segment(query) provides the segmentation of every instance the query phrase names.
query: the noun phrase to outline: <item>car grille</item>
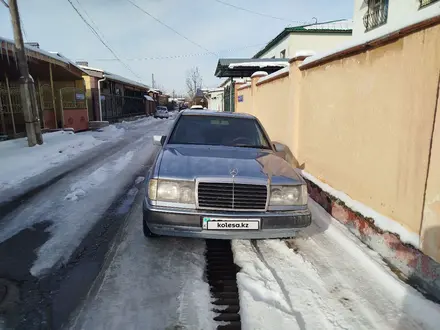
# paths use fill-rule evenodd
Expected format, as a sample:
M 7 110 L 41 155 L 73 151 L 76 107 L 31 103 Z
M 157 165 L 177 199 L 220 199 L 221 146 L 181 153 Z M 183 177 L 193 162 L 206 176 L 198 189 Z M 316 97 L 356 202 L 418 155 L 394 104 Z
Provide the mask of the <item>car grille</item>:
M 199 182 L 198 187 L 198 208 L 215 209 L 246 210 L 266 210 L 267 192 L 267 187 L 264 185 L 240 184 L 234 183 L 213 183 Z

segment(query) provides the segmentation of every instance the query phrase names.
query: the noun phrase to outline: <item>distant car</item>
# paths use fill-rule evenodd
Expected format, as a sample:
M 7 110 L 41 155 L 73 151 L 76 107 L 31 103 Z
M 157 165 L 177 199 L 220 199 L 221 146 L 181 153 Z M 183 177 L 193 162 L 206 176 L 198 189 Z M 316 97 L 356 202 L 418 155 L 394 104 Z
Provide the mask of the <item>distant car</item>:
M 203 106 L 199 105 L 194 105 L 189 109 L 194 109 L 192 110 L 197 109 L 203 110 L 204 109 Z
M 165 118 L 169 118 L 169 113 L 167 107 L 163 106 L 158 106 L 157 108 L 156 106 L 156 111 L 154 115 L 154 118 L 159 118 L 163 119 Z
M 255 239 L 293 237 L 297 231 L 311 224 L 311 215 L 307 203 L 307 187 L 305 181 L 287 161 L 285 156 L 287 147 L 277 143 L 272 143 L 258 120 L 250 115 L 222 112 L 186 110 L 179 113 L 168 136 L 154 136 L 153 143 L 162 147 L 148 174 L 146 182 L 146 196 L 143 203 L 143 232 L 146 237 L 153 237 L 158 235 L 226 239 Z

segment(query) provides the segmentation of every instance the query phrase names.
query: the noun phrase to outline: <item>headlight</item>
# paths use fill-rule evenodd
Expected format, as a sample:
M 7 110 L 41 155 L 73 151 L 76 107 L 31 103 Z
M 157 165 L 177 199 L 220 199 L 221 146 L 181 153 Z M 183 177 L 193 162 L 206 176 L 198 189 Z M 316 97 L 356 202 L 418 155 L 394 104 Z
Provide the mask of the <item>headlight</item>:
M 195 199 L 194 194 L 195 186 L 194 182 L 188 181 L 166 180 L 154 179 L 150 179 L 148 187 L 148 196 L 150 200 L 157 201 L 169 202 L 187 204 L 195 204 Z
M 307 189 L 306 185 L 300 185 L 296 186 L 271 186 L 270 198 L 269 203 L 270 206 L 284 206 L 303 205 L 307 205 Z

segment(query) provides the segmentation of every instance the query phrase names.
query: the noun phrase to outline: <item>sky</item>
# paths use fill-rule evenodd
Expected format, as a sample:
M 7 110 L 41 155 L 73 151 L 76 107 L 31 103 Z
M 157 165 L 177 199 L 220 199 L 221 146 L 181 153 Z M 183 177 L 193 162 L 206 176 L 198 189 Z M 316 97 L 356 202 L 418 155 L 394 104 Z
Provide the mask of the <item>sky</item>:
M 186 93 L 185 80 L 188 70 L 197 66 L 202 74 L 204 87 L 215 87 L 223 81 L 213 75 L 219 58 L 250 58 L 286 27 L 315 22 L 314 17 L 320 22 L 338 19 L 353 18 L 353 0 L 177 0 L 130 0 L 174 30 L 169 29 L 134 6 L 127 0 L 70 0 L 90 24 L 94 27 L 125 65 L 115 59 L 114 55 L 103 45 L 66 0 L 18 0 L 24 32 L 25 42 L 39 42 L 41 48 L 48 51 L 57 51 L 74 61 L 81 60 L 89 61 L 89 66 L 100 68 L 152 86 L 152 73 L 156 82 L 168 92 L 174 91 L 179 94 Z M 11 39 L 13 36 L 8 9 L 0 3 L 0 36 Z M 223 3 L 227 3 L 277 18 L 267 17 L 234 8 Z

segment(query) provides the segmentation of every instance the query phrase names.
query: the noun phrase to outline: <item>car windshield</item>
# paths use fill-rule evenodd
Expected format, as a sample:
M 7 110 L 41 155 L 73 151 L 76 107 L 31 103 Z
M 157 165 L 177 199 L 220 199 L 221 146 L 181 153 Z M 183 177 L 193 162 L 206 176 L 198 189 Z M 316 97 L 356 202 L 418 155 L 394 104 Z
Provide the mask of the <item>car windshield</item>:
M 255 119 L 249 118 L 239 118 L 216 116 L 183 115 L 179 120 L 171 135 L 168 143 L 173 144 L 215 145 L 241 147 L 270 149 L 270 145 L 259 124 Z

